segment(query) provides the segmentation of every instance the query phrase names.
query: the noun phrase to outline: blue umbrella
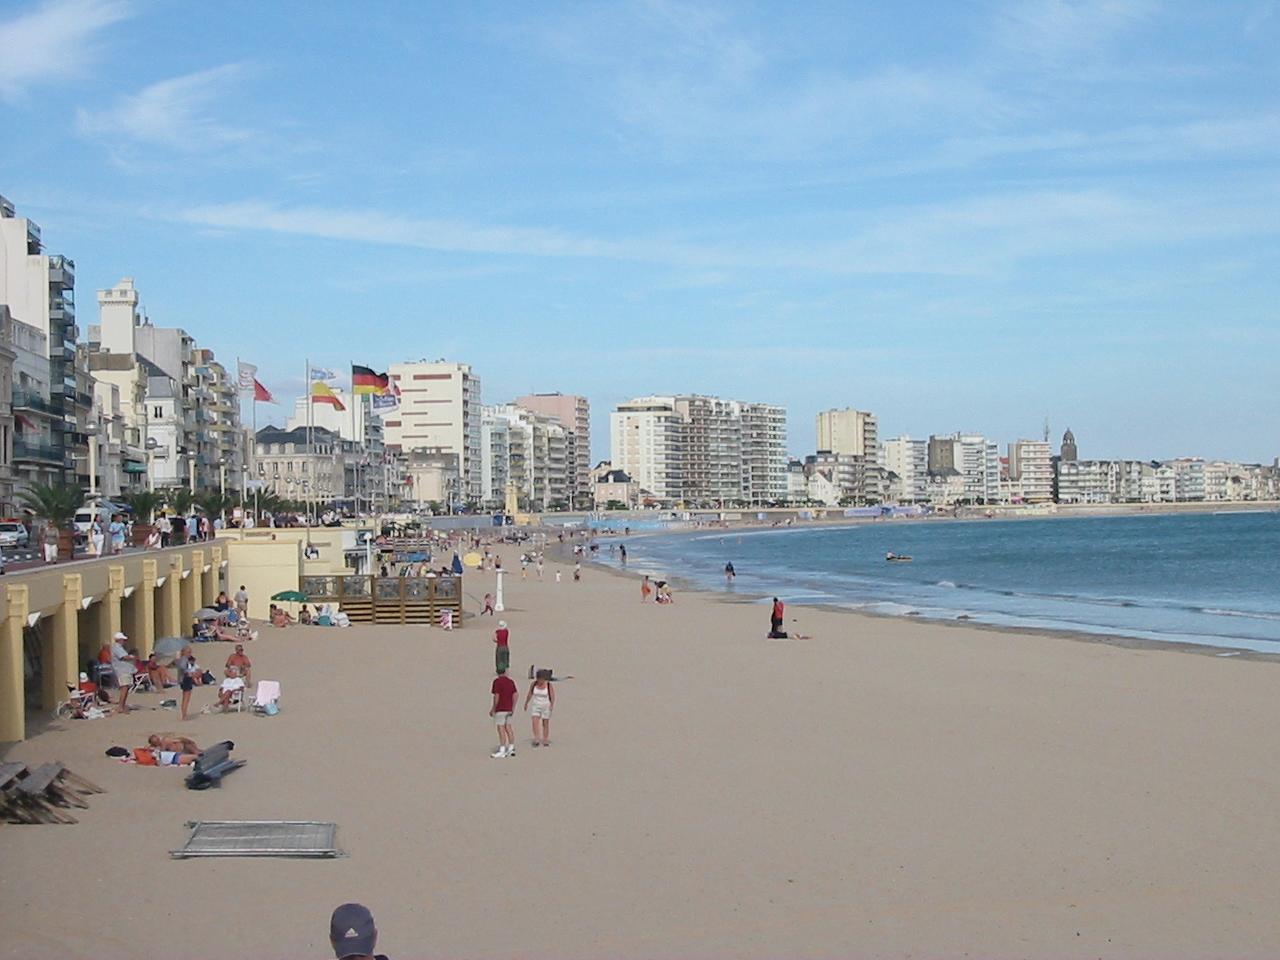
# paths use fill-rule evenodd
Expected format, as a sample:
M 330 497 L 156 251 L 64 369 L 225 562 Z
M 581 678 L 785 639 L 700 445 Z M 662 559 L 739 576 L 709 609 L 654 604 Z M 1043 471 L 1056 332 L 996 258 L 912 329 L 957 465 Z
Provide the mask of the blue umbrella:
M 456 551 L 453 555 L 452 565 L 452 569 L 454 573 L 459 575 L 463 573 L 463 565 Z

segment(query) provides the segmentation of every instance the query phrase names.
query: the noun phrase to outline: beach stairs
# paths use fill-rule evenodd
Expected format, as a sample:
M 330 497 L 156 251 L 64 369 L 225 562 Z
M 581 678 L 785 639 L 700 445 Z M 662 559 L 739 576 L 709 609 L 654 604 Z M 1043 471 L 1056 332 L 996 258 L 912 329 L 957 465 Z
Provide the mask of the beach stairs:
M 33 770 L 21 762 L 0 763 L 0 813 L 7 822 L 23 824 L 37 824 L 48 823 L 73 824 L 78 822 L 77 818 L 65 811 L 69 808 L 88 808 L 87 797 L 106 791 L 69 770 L 60 762 L 47 763 Z
M 374 623 L 374 606 L 371 597 L 342 598 L 339 604 L 339 610 L 347 615 L 352 623 Z

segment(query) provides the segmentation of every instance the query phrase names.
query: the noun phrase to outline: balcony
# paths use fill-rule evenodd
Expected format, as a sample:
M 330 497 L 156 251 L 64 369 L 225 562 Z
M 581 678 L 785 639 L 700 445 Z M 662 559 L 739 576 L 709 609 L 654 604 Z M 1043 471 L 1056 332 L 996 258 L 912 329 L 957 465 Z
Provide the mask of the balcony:
M 61 403 L 55 406 L 53 402 L 37 394 L 26 391 L 15 390 L 12 395 L 12 407 L 14 411 L 34 412 L 60 419 L 64 413 Z
M 74 278 L 75 264 L 73 260 L 59 255 L 49 257 L 49 284 L 69 288 L 74 286 Z
M 46 443 L 31 443 L 15 438 L 13 442 L 13 454 L 15 462 L 20 461 L 34 462 L 60 466 L 64 466 L 70 458 L 66 456 L 63 448 Z

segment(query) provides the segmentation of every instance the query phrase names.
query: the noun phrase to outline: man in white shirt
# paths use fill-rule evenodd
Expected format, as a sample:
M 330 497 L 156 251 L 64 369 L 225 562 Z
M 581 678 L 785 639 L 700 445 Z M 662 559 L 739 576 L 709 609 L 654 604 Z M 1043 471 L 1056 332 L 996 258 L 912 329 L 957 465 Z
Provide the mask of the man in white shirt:
M 239 669 L 235 666 L 227 666 L 226 671 L 226 677 L 220 684 L 218 704 L 225 711 L 229 708 L 236 693 L 245 690 L 245 681 L 239 674 Z
M 120 690 L 120 697 L 118 707 L 120 713 L 128 713 L 127 700 L 133 684 L 134 675 L 136 671 L 136 657 L 129 653 L 124 644 L 128 639 L 127 635 L 122 632 L 118 632 L 114 635 L 111 647 L 111 665 Z

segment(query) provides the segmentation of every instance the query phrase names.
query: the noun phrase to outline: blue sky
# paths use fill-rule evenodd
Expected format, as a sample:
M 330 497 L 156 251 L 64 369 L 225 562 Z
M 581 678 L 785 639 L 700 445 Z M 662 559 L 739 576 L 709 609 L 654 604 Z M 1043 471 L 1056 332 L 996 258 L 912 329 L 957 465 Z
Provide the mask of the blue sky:
M 594 455 L 607 456 L 607 409 L 642 393 L 699 392 L 786 404 L 793 454 L 811 451 L 817 410 L 850 405 L 877 412 L 883 436 L 977 430 L 1003 442 L 1072 426 L 1085 457 L 1206 455 L 1269 461 L 1280 452 L 1280 5 L 1273 0 L 1203 3 L 1112 0 L 870 4 L 290 4 L 0 0 L 0 191 L 41 224 L 50 249 L 75 258 L 81 326 L 95 322 L 94 290 L 133 275 L 154 322 L 185 327 L 225 359 L 251 358 L 279 396 L 300 389 L 304 355 L 328 366 L 440 357 L 471 362 L 491 403 L 534 389 L 584 393 L 593 401 Z

